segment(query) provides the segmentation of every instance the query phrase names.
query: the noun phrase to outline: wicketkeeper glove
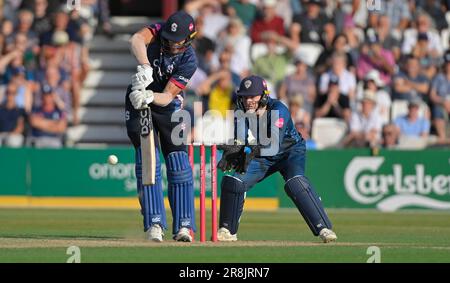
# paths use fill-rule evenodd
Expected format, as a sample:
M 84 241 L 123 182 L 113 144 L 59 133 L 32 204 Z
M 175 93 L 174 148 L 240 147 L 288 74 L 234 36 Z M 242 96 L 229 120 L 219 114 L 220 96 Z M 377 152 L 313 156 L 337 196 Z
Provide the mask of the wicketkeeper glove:
M 258 157 L 261 153 L 261 147 L 257 145 L 247 145 L 242 149 L 242 153 L 241 157 L 235 167 L 235 171 L 241 174 L 245 174 L 247 171 L 248 166 L 252 159 L 253 160 L 257 155 Z
M 217 166 L 220 169 L 224 172 L 230 171 L 233 170 L 238 163 L 240 158 L 243 153 L 244 146 L 242 145 L 220 145 L 216 148 L 223 151 L 223 153 L 222 157 Z

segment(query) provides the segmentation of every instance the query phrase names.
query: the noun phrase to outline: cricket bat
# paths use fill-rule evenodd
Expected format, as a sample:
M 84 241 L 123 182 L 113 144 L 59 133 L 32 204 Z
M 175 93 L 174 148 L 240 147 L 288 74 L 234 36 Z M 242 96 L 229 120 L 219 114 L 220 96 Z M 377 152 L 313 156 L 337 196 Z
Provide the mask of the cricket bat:
M 156 165 L 156 152 L 155 148 L 154 131 L 152 121 L 151 109 L 148 106 L 147 108 L 140 110 L 140 140 L 141 148 L 142 170 L 142 181 L 143 185 L 155 185 Z

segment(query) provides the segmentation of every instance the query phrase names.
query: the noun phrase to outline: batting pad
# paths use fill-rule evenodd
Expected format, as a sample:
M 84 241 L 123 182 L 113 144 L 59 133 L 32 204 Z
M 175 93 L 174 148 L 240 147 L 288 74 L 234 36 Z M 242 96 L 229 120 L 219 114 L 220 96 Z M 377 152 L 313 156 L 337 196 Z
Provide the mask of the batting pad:
M 167 229 L 167 224 L 162 186 L 161 171 L 161 166 L 159 158 L 159 151 L 156 147 L 156 167 L 155 184 L 148 186 L 142 184 L 142 161 L 141 150 L 139 147 L 136 152 L 136 163 L 135 167 L 137 182 L 137 187 L 141 209 L 141 213 L 143 216 L 144 231 L 146 231 L 154 224 L 159 224 L 163 229 Z
M 320 232 L 323 228 L 327 228 L 332 229 L 332 224 L 328 217 L 318 196 L 312 187 L 308 179 L 304 176 L 299 175 L 292 178 L 287 181 L 284 188 L 289 197 L 292 199 L 301 214 L 307 223 L 309 227 L 315 236 L 318 236 Z
M 168 196 L 173 218 L 173 234 L 177 234 L 179 229 L 183 227 L 189 228 L 196 232 L 195 218 L 194 195 L 192 171 L 187 153 L 183 151 L 170 152 L 166 158 L 168 187 Z
M 223 177 L 221 184 L 221 193 L 220 214 L 219 227 L 222 228 L 223 227 L 228 229 L 233 235 L 237 233 L 238 228 L 239 224 L 239 220 L 243 210 L 245 199 L 245 188 L 244 183 L 240 180 L 231 176 L 227 175 Z

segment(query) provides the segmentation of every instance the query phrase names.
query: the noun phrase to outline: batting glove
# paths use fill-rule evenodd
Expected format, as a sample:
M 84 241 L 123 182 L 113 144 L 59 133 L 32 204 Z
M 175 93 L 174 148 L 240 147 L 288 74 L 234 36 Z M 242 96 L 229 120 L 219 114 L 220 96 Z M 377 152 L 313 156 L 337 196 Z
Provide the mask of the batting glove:
M 148 104 L 152 103 L 154 99 L 154 95 L 153 91 L 149 90 L 144 90 L 144 91 L 136 89 L 137 90 L 132 91 L 129 96 L 131 102 L 134 108 L 138 110 L 143 109 L 148 107 Z
M 144 65 L 138 65 L 137 68 L 137 73 L 132 76 L 132 88 L 135 89 L 139 88 L 144 89 L 153 82 L 153 70 L 150 65 L 146 64 L 142 64 Z

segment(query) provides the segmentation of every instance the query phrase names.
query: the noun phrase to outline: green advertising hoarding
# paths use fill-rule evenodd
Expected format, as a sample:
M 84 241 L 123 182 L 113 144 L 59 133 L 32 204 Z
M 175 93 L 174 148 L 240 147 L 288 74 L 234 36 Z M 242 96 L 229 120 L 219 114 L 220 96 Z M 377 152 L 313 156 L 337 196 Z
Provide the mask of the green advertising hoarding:
M 381 150 L 376 156 L 372 156 L 369 150 L 338 150 L 316 151 L 308 153 L 308 164 L 306 173 L 321 197 L 325 207 L 346 208 L 375 208 L 382 211 L 394 211 L 400 209 L 413 208 L 450 209 L 450 150 L 434 150 L 409 151 Z M 280 192 L 280 207 L 293 207 L 291 201 L 285 196 L 284 192 Z
M 27 150 L 19 149 L 12 149 L 0 148 L 0 195 L 25 195 L 29 194 L 30 183 L 29 174 L 27 177 L 27 172 L 30 172 L 29 168 L 30 164 L 28 159 Z
M 374 157 L 369 150 L 335 150 L 311 151 L 307 153 L 307 163 L 306 174 L 322 199 L 325 207 L 332 208 L 368 208 L 386 211 L 409 208 L 450 209 L 450 150 L 431 149 L 422 151 L 392 151 L 382 150 Z M 129 148 L 39 150 L 29 148 L 21 149 L 0 148 L 0 196 L 65 197 L 136 197 L 136 181 L 134 173 L 134 151 Z M 295 207 L 284 191 L 284 181 L 279 174 L 275 174 L 252 189 L 248 194 L 249 198 L 277 199 L 279 207 L 289 208 Z M 196 196 L 199 196 L 199 152 L 196 148 L 194 173 Z M 119 163 L 115 165 L 108 164 L 106 160 L 110 154 L 118 155 Z M 163 187 L 167 191 L 167 183 L 164 164 L 162 165 Z M 220 181 L 223 176 L 222 172 L 218 171 L 218 187 L 220 191 Z M 209 151 L 207 151 L 207 169 L 209 177 Z
M 84 149 L 16 149 L 0 148 L 0 170 L 1 174 L 0 187 L 0 195 L 24 195 L 40 197 L 132 197 L 136 197 L 136 182 L 134 162 L 134 150 L 130 148 Z M 266 182 L 255 187 L 248 195 L 249 197 L 276 198 L 278 183 L 281 180 L 279 176 L 272 176 Z M 199 151 L 197 147 L 195 151 L 194 182 L 196 196 L 199 196 L 200 178 L 200 160 Z M 207 191 L 210 191 L 210 152 L 207 148 L 206 153 Z M 163 186 L 166 194 L 167 189 L 166 168 L 164 164 L 164 157 L 162 166 Z M 108 164 L 107 159 L 110 154 L 116 155 L 120 162 L 115 165 Z M 218 188 L 220 192 L 220 183 L 223 173 L 218 169 Z

